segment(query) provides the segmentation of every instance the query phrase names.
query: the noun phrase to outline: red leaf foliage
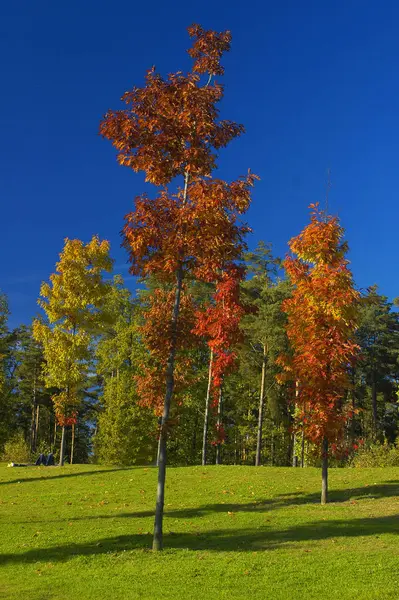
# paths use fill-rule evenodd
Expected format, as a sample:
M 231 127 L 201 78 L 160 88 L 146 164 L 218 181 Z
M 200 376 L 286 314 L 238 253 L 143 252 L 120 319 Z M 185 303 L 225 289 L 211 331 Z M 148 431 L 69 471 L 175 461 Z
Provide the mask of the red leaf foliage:
M 206 334 L 212 340 L 217 358 L 214 378 L 217 385 L 235 358 L 231 348 L 240 314 L 240 308 L 236 298 L 240 276 L 238 268 L 230 266 L 239 260 L 245 247 L 244 237 L 250 228 L 239 220 L 250 204 L 250 192 L 256 178 L 252 173 L 231 183 L 209 177 L 215 168 L 218 150 L 245 131 L 242 125 L 219 118 L 218 104 L 223 97 L 223 86 L 214 80 L 215 75 L 223 75 L 222 55 L 230 49 L 231 33 L 203 29 L 198 25 L 192 25 L 188 31 L 193 43 L 188 52 L 194 61 L 191 72 L 185 74 L 180 71 L 163 77 L 152 68 L 147 73 L 144 86 L 127 92 L 121 97 L 127 108 L 108 111 L 100 125 L 100 133 L 114 145 L 120 164 L 145 173 L 146 180 L 163 188 L 154 200 L 145 195 L 136 198 L 134 211 L 126 215 L 122 243 L 128 251 L 131 263 L 131 273 L 143 277 L 154 275 L 163 283 L 180 285 L 187 275 L 201 281 L 218 284 L 214 306 L 207 315 L 210 331 Z M 149 352 L 149 360 L 137 382 L 142 401 L 159 411 L 163 401 L 167 361 L 175 341 L 171 317 L 175 294 L 158 291 L 146 314 L 146 323 L 142 328 L 143 339 Z M 184 384 L 188 355 L 186 351 L 194 325 L 192 307 L 189 298 L 183 294 L 180 315 L 172 317 L 178 324 L 175 375 L 175 390 Z M 166 187 L 178 175 L 184 177 L 185 187 L 172 195 Z M 219 321 L 219 332 L 212 331 L 212 319 Z
M 213 299 L 214 303 L 207 307 L 205 311 L 196 311 L 197 321 L 194 331 L 195 334 L 208 339 L 208 346 L 213 352 L 212 382 L 213 386 L 213 406 L 217 406 L 219 390 L 222 385 L 224 376 L 231 371 L 237 361 L 237 356 L 233 349 L 234 345 L 241 339 L 241 333 L 239 327 L 240 322 L 245 310 L 240 300 L 240 283 L 244 276 L 245 270 L 241 267 L 231 264 L 220 276 Z
M 127 106 L 125 110 L 108 111 L 100 125 L 100 133 L 112 142 L 118 153 L 117 157 L 120 164 L 146 173 L 146 180 L 157 185 L 164 185 L 170 182 L 173 177 L 189 172 L 191 176 L 208 176 L 215 167 L 216 154 L 212 151 L 225 146 L 244 131 L 243 126 L 226 120 L 218 120 L 218 111 L 216 104 L 223 98 L 223 87 L 217 83 L 202 85 L 200 75 L 206 72 L 211 76 L 224 73 L 220 61 L 222 54 L 229 50 L 231 36 L 229 32 L 218 33 L 211 30 L 205 32 L 198 24 L 189 28 L 189 34 L 195 41 L 188 53 L 195 59 L 192 72 L 185 75 L 181 72 L 171 74 L 165 79 L 152 68 L 147 72 L 145 86 L 125 93 L 122 97 Z
M 58 425 L 62 427 L 65 426 L 69 426 L 74 425 L 77 423 L 77 419 L 78 413 L 74 410 L 70 415 L 66 415 L 57 411 L 55 414 Z
M 183 198 L 182 191 L 175 195 L 170 195 L 163 189 L 155 200 L 143 196 L 136 198 L 135 211 L 125 216 L 126 223 L 123 230 L 124 240 L 123 244 L 129 253 L 132 274 L 144 276 L 153 274 L 170 280 L 182 263 L 185 272 L 189 271 L 195 278 L 209 282 L 215 281 L 218 272 L 223 269 L 224 265 L 240 257 L 245 245 L 243 238 L 250 229 L 238 221 L 240 215 L 248 209 L 250 202 L 250 191 L 256 178 L 253 174 L 249 175 L 229 184 L 220 180 L 206 180 L 196 179 L 188 186 L 187 197 Z
M 135 377 L 141 405 L 154 408 L 155 414 L 161 414 L 164 399 L 167 362 L 173 340 L 170 317 L 174 300 L 174 292 L 157 289 L 151 297 L 148 308 L 144 314 L 144 325 L 140 328 L 144 343 L 149 352 L 149 360 L 141 369 L 141 374 Z M 177 395 L 187 386 L 191 379 L 190 374 L 191 360 L 188 351 L 198 343 L 192 331 L 195 323 L 195 309 L 191 297 L 183 291 L 181 299 L 180 311 L 176 339 L 176 351 L 177 359 L 174 374 L 174 390 Z

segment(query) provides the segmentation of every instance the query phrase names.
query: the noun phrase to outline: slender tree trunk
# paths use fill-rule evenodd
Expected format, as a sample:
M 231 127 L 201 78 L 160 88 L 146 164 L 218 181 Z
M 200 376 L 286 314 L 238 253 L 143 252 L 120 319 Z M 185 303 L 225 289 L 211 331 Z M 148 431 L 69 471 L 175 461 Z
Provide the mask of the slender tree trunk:
M 36 412 L 36 408 L 35 403 L 32 405 L 31 422 L 30 449 L 33 454 L 36 450 L 35 443 L 35 430 Z
M 352 414 L 350 424 L 350 435 L 351 443 L 353 444 L 355 437 L 356 420 L 355 417 L 356 404 L 355 381 L 355 369 L 351 369 L 351 378 L 352 388 L 350 394 L 351 392 L 351 398 Z
M 220 387 L 219 394 L 218 409 L 217 418 L 218 432 L 222 422 L 222 387 Z M 221 464 L 221 444 L 219 441 L 216 446 L 216 461 L 215 461 L 217 465 Z
M 322 481 L 321 500 L 321 504 L 326 504 L 328 501 L 328 441 L 325 437 L 322 442 Z
M 159 467 L 160 449 L 160 447 L 161 435 L 160 435 L 162 423 L 162 418 L 161 416 L 158 420 L 159 433 L 158 440 L 157 451 L 156 466 Z
M 180 267 L 177 274 L 177 280 L 174 306 L 172 316 L 172 339 L 171 348 L 168 359 L 166 373 L 166 389 L 159 441 L 158 479 L 154 527 L 153 549 L 155 552 L 163 549 L 163 518 L 167 455 L 166 451 L 167 439 L 167 427 L 174 385 L 174 367 L 176 350 L 177 326 L 180 304 L 183 275 L 182 267 Z
M 36 408 L 35 422 L 34 439 L 34 451 L 36 451 L 38 442 L 39 421 L 40 409 L 40 405 L 38 404 L 37 403 Z
M 293 447 L 292 462 L 292 466 L 297 468 L 298 464 L 298 457 L 296 453 L 297 437 L 296 433 L 294 433 L 293 436 Z M 299 393 L 299 383 L 297 380 L 295 383 L 295 397 L 296 399 L 295 406 L 297 406 L 298 399 Z M 295 427 L 295 415 L 293 418 L 294 425 Z
M 373 429 L 373 438 L 377 437 L 378 427 L 378 422 L 377 399 L 377 394 L 375 377 L 375 373 L 373 372 L 372 386 L 371 393 L 372 407 Z
M 305 443 L 304 428 L 302 425 L 301 440 L 301 462 L 300 464 L 302 468 L 305 466 Z
M 272 423 L 271 440 L 271 448 L 270 463 L 272 467 L 274 464 L 274 431 L 273 426 L 274 428 L 274 423 Z
M 192 441 L 192 455 L 191 460 L 192 464 L 196 464 L 196 459 L 197 439 L 198 417 L 198 414 L 196 411 L 195 415 L 194 424 L 194 429 Z
M 53 446 L 53 452 L 55 452 L 56 447 L 57 429 L 57 420 L 55 416 L 54 417 L 54 429 Z
M 264 343 L 263 348 L 263 355 L 262 366 L 261 381 L 259 411 L 258 423 L 257 442 L 255 466 L 260 466 L 261 462 L 262 442 L 262 433 L 264 413 L 265 378 L 266 372 L 266 346 Z
M 295 433 L 292 436 L 292 465 L 293 467 L 297 467 L 298 465 L 298 457 L 296 454 L 296 439 L 297 437 Z
M 152 547 L 154 551 L 160 551 L 163 547 L 163 519 L 167 455 L 167 429 L 170 409 L 174 385 L 174 370 L 176 350 L 177 330 L 183 279 L 183 266 L 180 264 L 176 274 L 175 300 L 172 314 L 171 327 L 171 343 L 166 370 L 166 390 L 160 432 L 159 445 L 158 478 L 156 504 L 154 526 L 153 545 Z M 184 179 L 183 204 L 185 204 L 187 199 L 187 194 L 189 175 L 186 171 Z
M 34 374 L 33 389 L 33 401 L 32 408 L 31 431 L 31 453 L 36 452 L 37 446 L 37 433 L 38 425 L 37 407 L 38 409 L 36 394 L 36 374 Z
M 206 397 L 204 418 L 203 433 L 202 456 L 202 466 L 206 466 L 207 456 L 207 440 L 208 436 L 209 416 L 209 408 L 211 392 L 212 384 L 212 374 L 213 362 L 214 354 L 212 348 L 211 350 L 209 363 L 208 378 L 208 383 Z
M 237 431 L 235 431 L 234 440 L 234 464 L 237 465 L 238 461 L 239 454 L 238 447 Z
M 59 466 L 63 466 L 64 464 L 65 444 L 65 425 L 63 425 L 62 428 L 62 433 L 60 449 L 60 453 Z
M 73 422 L 72 427 L 71 446 L 70 460 L 70 464 L 73 464 L 74 454 L 75 436 L 75 425 Z

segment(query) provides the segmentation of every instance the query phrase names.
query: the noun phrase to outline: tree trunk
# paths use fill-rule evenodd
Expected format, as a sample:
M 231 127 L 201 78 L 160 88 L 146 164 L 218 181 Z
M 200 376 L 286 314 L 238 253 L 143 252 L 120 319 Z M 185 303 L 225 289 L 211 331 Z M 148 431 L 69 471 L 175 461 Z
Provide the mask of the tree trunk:
M 373 429 L 373 438 L 377 437 L 378 426 L 378 422 L 377 399 L 377 393 L 376 386 L 375 375 L 373 372 L 372 386 L 371 393 L 372 407 Z
M 33 388 L 33 402 L 32 407 L 31 430 L 31 451 L 32 453 L 36 452 L 37 446 L 37 440 L 38 420 L 38 416 L 37 414 L 38 408 L 36 396 L 36 375 L 34 375 Z
M 326 504 L 328 501 L 328 441 L 325 437 L 322 442 L 322 481 L 321 500 L 321 504 Z
M 288 466 L 292 465 L 293 453 L 293 436 L 290 432 L 289 429 L 286 433 L 284 441 L 287 443 L 285 443 L 286 449 L 286 466 Z
M 298 465 L 298 457 L 296 453 L 297 437 L 295 432 L 292 437 L 292 465 L 293 467 L 297 467 Z
M 235 431 L 234 440 L 234 464 L 237 465 L 238 463 L 239 452 L 238 447 L 237 431 Z
M 274 423 L 272 422 L 271 441 L 271 449 L 270 462 L 271 466 L 274 466 L 274 431 L 273 426 L 274 428 Z
M 30 448 L 32 454 L 36 451 L 35 442 L 35 428 L 36 412 L 36 408 L 35 404 L 32 405 L 31 422 L 31 427 L 30 444 Z
M 35 425 L 34 438 L 35 450 L 36 452 L 38 441 L 39 421 L 40 407 L 40 406 L 41 405 L 37 404 L 36 409 Z
M 54 419 L 54 430 L 53 445 L 52 451 L 55 452 L 56 448 L 57 429 L 57 420 L 55 416 Z
M 300 466 L 303 468 L 305 465 L 305 442 L 304 429 L 302 425 L 301 440 L 301 461 Z
M 72 431 L 71 444 L 70 463 L 71 464 L 73 464 L 74 454 L 75 435 L 75 425 L 73 422 L 72 427 Z
M 159 417 L 158 420 L 158 425 L 159 433 L 158 438 L 157 453 L 156 462 L 156 466 L 159 467 L 160 448 L 160 442 L 161 436 L 160 434 L 162 422 L 162 417 Z
M 170 409 L 174 385 L 174 369 L 176 349 L 177 333 L 177 327 L 180 305 L 183 276 L 183 270 L 181 265 L 177 273 L 175 299 L 172 316 L 171 341 L 170 351 L 167 363 L 166 374 L 166 390 L 160 432 L 159 445 L 158 478 L 157 493 L 154 525 L 153 548 L 154 551 L 160 551 L 163 547 L 163 520 L 166 468 L 167 455 L 166 451 L 167 441 L 167 429 Z M 186 176 L 186 186 L 188 179 Z
M 298 464 L 298 457 L 296 453 L 297 437 L 295 432 L 293 435 L 293 443 L 292 462 L 292 466 L 297 468 Z M 295 386 L 296 387 L 295 392 L 296 401 L 295 406 L 297 406 L 297 402 L 299 394 L 299 383 L 300 382 L 296 381 Z M 293 418 L 294 428 L 295 426 L 295 415 Z
M 158 478 L 153 541 L 153 551 L 161 551 L 163 547 L 163 517 L 166 473 L 167 451 L 167 429 L 170 409 L 174 385 L 174 370 L 176 350 L 177 334 L 177 330 L 183 279 L 183 267 L 181 263 L 176 274 L 176 281 L 175 298 L 171 322 L 171 343 L 166 370 L 166 390 L 160 431 L 159 446 L 158 471 Z M 186 172 L 184 178 L 183 205 L 186 203 L 189 177 L 189 173 Z
M 213 359 L 214 357 L 213 350 L 211 350 L 210 357 L 208 375 L 208 382 L 206 398 L 204 420 L 203 433 L 202 456 L 202 466 L 206 466 L 207 454 L 207 440 L 208 436 L 209 414 L 209 408 L 211 391 L 212 383 L 212 377 Z
M 196 462 L 197 441 L 198 418 L 198 414 L 196 411 L 195 415 L 194 424 L 194 429 L 192 441 L 192 455 L 191 460 L 192 464 L 195 464 Z M 188 461 L 187 464 L 189 464 Z
M 60 453 L 59 466 L 63 466 L 64 464 L 65 444 L 65 427 L 63 424 L 62 429 L 62 433 L 60 449 Z
M 222 423 L 222 387 L 220 387 L 219 394 L 218 409 L 217 418 L 218 432 L 220 429 L 220 427 Z M 216 461 L 215 461 L 217 465 L 221 464 L 221 445 L 220 441 L 218 442 L 216 446 Z
M 351 394 L 351 398 L 352 414 L 350 424 L 350 429 L 351 443 L 353 444 L 355 439 L 356 423 L 355 411 L 356 409 L 356 403 L 355 380 L 355 370 L 353 367 L 351 370 L 351 381 L 352 385 Z
M 265 385 L 266 363 L 266 346 L 264 343 L 263 348 L 263 355 L 262 366 L 261 381 L 259 411 L 258 423 L 257 442 L 255 466 L 260 466 L 261 462 L 262 442 L 262 434 L 264 411 L 264 397 Z

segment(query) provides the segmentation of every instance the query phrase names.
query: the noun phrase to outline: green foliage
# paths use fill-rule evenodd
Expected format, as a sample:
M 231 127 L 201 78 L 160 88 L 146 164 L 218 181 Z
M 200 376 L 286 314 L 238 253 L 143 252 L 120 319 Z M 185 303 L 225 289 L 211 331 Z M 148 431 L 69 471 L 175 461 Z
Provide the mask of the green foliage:
M 11 393 L 13 388 L 9 381 L 12 380 L 13 372 L 10 356 L 11 336 L 7 325 L 9 313 L 7 298 L 5 294 L 0 293 L 0 452 L 13 430 L 13 406 Z
M 388 444 L 386 441 L 383 443 L 375 443 L 359 448 L 355 454 L 351 464 L 354 467 L 364 468 L 373 467 L 399 467 L 399 445 Z
M 138 404 L 138 399 L 135 391 L 131 373 L 123 369 L 105 381 L 102 399 L 103 408 L 98 418 L 98 432 L 95 437 L 95 455 L 100 463 L 121 465 L 146 464 L 156 461 L 156 421 L 151 410 Z
M 100 463 L 127 465 L 152 462 L 156 457 L 156 420 L 151 409 L 140 405 L 135 386 L 134 377 L 138 372 L 139 364 L 143 361 L 144 350 L 140 342 L 138 327 L 140 320 L 139 306 L 132 301 L 130 293 L 123 285 L 123 279 L 117 275 L 106 299 L 105 310 L 109 315 L 113 315 L 113 322 L 109 324 L 106 332 L 98 343 L 96 351 L 96 362 L 97 374 L 102 380 L 102 393 L 100 397 L 101 408 L 97 421 L 97 433 L 95 437 L 95 456 Z
M 289 351 L 285 328 L 286 316 L 281 309 L 282 302 L 289 297 L 291 290 L 289 282 L 278 277 L 278 270 L 281 261 L 273 257 L 270 245 L 260 242 L 254 251 L 246 254 L 245 258 L 249 276 L 242 286 L 243 295 L 250 310 L 243 320 L 241 325 L 244 336 L 244 341 L 239 350 L 240 358 L 239 380 L 243 383 L 243 393 L 247 395 L 247 400 L 244 404 L 247 416 L 243 415 L 239 427 L 240 437 L 245 440 L 244 448 L 245 464 L 253 463 L 255 454 L 262 367 L 264 361 L 264 399 L 266 407 L 263 426 L 261 461 L 266 464 L 289 464 L 287 448 L 287 432 L 290 422 L 286 388 L 276 384 L 276 375 L 278 371 L 276 360 L 281 353 Z M 237 401 L 242 402 L 238 396 Z
M 31 462 L 32 458 L 29 445 L 27 441 L 26 441 L 22 432 L 19 432 L 6 442 L 4 446 L 4 451 L 2 456 L 2 460 L 6 461 L 10 461 L 18 463 L 27 463 Z
M 384 436 L 394 441 L 397 435 L 397 416 L 395 412 L 397 384 L 399 377 L 399 313 L 392 310 L 392 305 L 385 296 L 379 294 L 377 286 L 373 285 L 361 299 L 359 328 L 357 332 L 357 341 L 361 348 L 361 359 L 353 373 L 353 380 L 355 387 L 353 398 L 354 407 L 366 412 L 366 417 L 360 423 L 360 418 L 357 419 L 357 432 L 364 437 L 371 436 L 382 440 Z

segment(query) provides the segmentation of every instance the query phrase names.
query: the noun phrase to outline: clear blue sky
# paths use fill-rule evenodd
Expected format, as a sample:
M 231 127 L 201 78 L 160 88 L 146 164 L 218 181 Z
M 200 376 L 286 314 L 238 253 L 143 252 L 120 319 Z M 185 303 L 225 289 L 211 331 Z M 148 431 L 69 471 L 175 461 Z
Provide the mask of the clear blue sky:
M 145 189 L 143 177 L 117 165 L 111 144 L 97 136 L 99 120 L 108 108 L 118 108 L 121 94 L 134 85 L 142 85 L 144 72 L 154 63 L 163 74 L 189 66 L 187 26 L 195 21 L 207 28 L 232 30 L 234 47 L 226 59 L 226 94 L 221 115 L 245 124 L 248 133 L 231 144 L 220 156 L 220 176 L 233 179 L 249 168 L 260 176 L 248 219 L 254 230 L 249 242 L 252 247 L 260 238 L 273 243 L 277 255 L 286 253 L 288 239 L 299 232 L 308 220 L 307 204 L 324 199 L 327 168 L 331 169 L 330 211 L 340 216 L 351 248 L 350 257 L 357 285 L 362 288 L 377 282 L 382 292 L 392 298 L 399 294 L 398 265 L 399 81 L 399 3 L 394 1 L 310 0 L 251 1 L 153 2 L 72 0 L 62 2 L 51 0 L 1 2 L 0 17 L 1 78 L 0 89 L 0 189 L 2 233 L 0 237 L 0 288 L 9 295 L 13 325 L 29 321 L 37 311 L 36 301 L 41 281 L 49 277 L 66 237 L 89 240 L 94 233 L 110 240 L 118 269 L 126 274 L 126 255 L 119 245 L 123 216 L 131 209 L 134 196 Z

